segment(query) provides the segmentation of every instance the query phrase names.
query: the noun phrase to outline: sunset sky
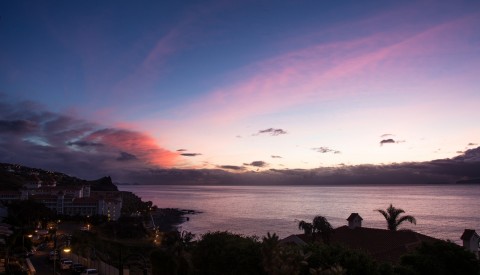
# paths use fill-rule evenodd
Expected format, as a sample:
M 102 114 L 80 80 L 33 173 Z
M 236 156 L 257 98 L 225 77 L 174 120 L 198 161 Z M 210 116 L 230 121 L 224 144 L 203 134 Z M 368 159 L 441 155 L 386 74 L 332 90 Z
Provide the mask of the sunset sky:
M 60 170 L 82 176 L 102 166 L 101 173 L 113 173 L 119 169 L 136 170 L 162 168 L 198 169 L 203 168 L 231 171 L 265 171 L 271 169 L 302 169 L 427 161 L 454 157 L 480 145 L 480 1 L 236 1 L 1 1 L 0 9 L 0 161 Z

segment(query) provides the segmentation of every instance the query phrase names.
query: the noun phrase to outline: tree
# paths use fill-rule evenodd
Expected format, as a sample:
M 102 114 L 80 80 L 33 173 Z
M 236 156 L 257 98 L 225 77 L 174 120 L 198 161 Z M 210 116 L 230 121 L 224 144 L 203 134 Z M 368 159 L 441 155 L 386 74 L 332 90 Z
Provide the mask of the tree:
M 191 261 L 191 255 L 189 250 L 195 235 L 190 232 L 185 231 L 181 232 L 176 231 L 170 232 L 165 235 L 164 243 L 162 243 L 163 247 L 153 252 L 150 257 L 152 264 L 152 268 L 153 274 L 168 275 L 191 274 L 193 271 L 193 265 Z
M 388 270 L 379 263 L 378 263 L 368 254 L 360 250 L 349 249 L 345 247 L 334 245 L 327 245 L 310 244 L 304 248 L 304 253 L 308 255 L 308 269 L 310 270 L 310 274 L 314 275 L 321 274 L 347 274 L 356 275 L 367 274 L 371 275 L 386 274 L 392 274 Z
M 298 227 L 300 230 L 304 230 L 304 234 L 309 236 L 311 235 L 313 231 L 313 227 L 312 223 L 306 222 L 302 220 L 301 220 L 298 225 Z
M 410 222 L 411 223 L 416 224 L 416 220 L 413 216 L 409 215 L 401 216 L 400 215 L 406 212 L 402 209 L 393 207 L 392 203 L 390 205 L 386 210 L 380 209 L 375 210 L 382 214 L 385 218 L 387 222 L 388 229 L 394 231 L 396 231 L 399 225 L 406 221 Z
M 401 259 L 400 265 L 397 269 L 397 273 L 404 274 L 437 274 L 441 275 L 445 274 L 479 274 L 480 270 L 480 262 L 476 259 L 475 255 L 454 243 L 447 241 L 438 241 L 433 243 L 424 243 L 411 253 L 403 256 Z
M 330 236 L 331 233 L 333 229 L 331 225 L 324 216 L 316 216 L 313 220 L 313 229 L 315 234 L 321 235 L 322 239 L 325 244 L 329 244 Z
M 298 227 L 299 229 L 304 230 L 305 235 L 310 236 L 314 239 L 318 236 L 321 236 L 324 243 L 329 244 L 329 238 L 331 233 L 333 229 L 331 225 L 324 216 L 315 216 L 312 222 L 312 223 L 307 222 L 303 221 L 303 220 L 299 222 Z
M 7 222 L 13 225 L 24 228 L 34 228 L 40 221 L 53 219 L 56 215 L 52 210 L 47 207 L 42 203 L 37 202 L 30 199 L 26 200 L 14 201 L 7 205 L 8 207 L 8 213 Z
M 195 274 L 201 275 L 204 274 L 215 275 L 238 274 L 263 274 L 261 244 L 253 237 L 245 237 L 228 232 L 210 232 L 203 235 L 201 239 L 197 243 L 192 252 L 192 258 L 195 269 Z
M 272 236 L 269 232 L 266 237 L 263 237 L 261 247 L 263 268 L 266 273 L 270 275 L 296 275 L 300 274 L 302 267 L 307 264 L 305 260 L 307 257 L 303 253 L 302 248 L 298 246 L 284 245 L 280 244 L 278 236 L 274 233 Z

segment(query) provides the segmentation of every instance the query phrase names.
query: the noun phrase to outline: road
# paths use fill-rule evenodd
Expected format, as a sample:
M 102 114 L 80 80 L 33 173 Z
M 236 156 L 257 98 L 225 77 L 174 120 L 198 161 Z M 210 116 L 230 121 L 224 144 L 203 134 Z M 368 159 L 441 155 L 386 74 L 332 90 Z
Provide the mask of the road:
M 30 257 L 32 263 L 36 270 L 36 275 L 48 275 L 52 274 L 57 275 L 62 275 L 71 274 L 71 270 L 60 270 L 60 266 L 58 261 L 50 261 L 48 258 L 49 252 L 53 250 L 54 243 L 51 240 L 48 245 L 42 250 L 37 250 L 34 255 Z M 57 232 L 58 240 L 57 247 L 61 247 L 65 245 L 65 240 L 59 236 L 66 234 L 71 234 L 75 230 L 79 230 L 82 224 L 76 223 L 63 223 L 59 225 L 59 229 Z
M 47 250 L 40 251 L 36 251 L 36 253 L 32 256 L 30 258 L 31 261 L 36 270 L 36 274 L 39 275 L 60 274 L 65 275 L 70 274 L 72 273 L 68 270 L 60 270 L 60 267 L 57 261 L 55 261 L 55 271 L 54 268 L 54 261 L 50 261 L 48 258 L 49 252 L 51 250 L 45 249 Z

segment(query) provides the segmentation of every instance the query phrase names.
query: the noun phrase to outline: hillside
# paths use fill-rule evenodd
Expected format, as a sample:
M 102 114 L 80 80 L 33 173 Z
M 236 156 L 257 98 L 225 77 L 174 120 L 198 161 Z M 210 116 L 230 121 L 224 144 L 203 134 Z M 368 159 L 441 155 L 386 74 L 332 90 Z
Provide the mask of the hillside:
M 89 181 L 70 176 L 60 172 L 55 172 L 14 164 L 4 163 L 0 163 L 0 190 L 18 190 L 25 184 L 37 182 L 42 182 L 43 185 L 50 185 L 55 184 L 59 186 L 86 185 L 90 185 L 92 191 L 118 191 L 118 188 L 113 184 L 112 180 L 109 176 L 100 178 L 100 179 Z

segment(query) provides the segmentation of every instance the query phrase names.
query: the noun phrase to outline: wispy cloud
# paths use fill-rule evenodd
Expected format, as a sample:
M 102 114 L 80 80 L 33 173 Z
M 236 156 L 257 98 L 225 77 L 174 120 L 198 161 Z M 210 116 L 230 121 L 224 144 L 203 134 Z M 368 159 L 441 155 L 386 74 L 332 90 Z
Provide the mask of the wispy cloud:
M 327 153 L 339 154 L 342 153 L 338 150 L 332 149 L 328 147 L 316 147 L 318 148 L 313 148 L 311 149 L 317 152 L 322 153 L 322 154 Z
M 242 171 L 246 170 L 246 168 L 242 166 L 228 165 L 220 165 L 222 166 L 217 166 L 217 167 L 222 169 L 238 171 Z
M 383 146 L 385 144 L 394 144 L 403 143 L 406 141 L 404 140 L 395 140 L 391 138 L 387 139 L 382 139 L 380 142 L 380 146 Z
M 180 155 L 190 157 L 194 157 L 202 155 L 201 153 L 183 153 Z
M 17 120 L 13 119 L 15 120 L 0 120 L 0 132 L 8 132 L 23 133 L 33 131 L 37 128 L 38 125 L 35 122 L 27 120 L 19 119 L 21 120 Z
M 254 161 L 250 163 L 244 163 L 244 165 L 248 166 L 259 167 L 261 168 L 269 166 L 267 165 L 269 164 L 263 161 Z
M 279 159 L 283 157 L 276 155 L 275 155 L 271 155 L 271 158 L 274 158 Z
M 91 146 L 93 147 L 100 146 L 104 146 L 104 144 L 95 142 L 81 141 L 68 141 L 66 144 L 70 146 L 87 147 Z
M 373 80 L 372 73 L 377 77 L 394 78 L 396 72 L 414 73 L 415 57 L 424 55 L 430 52 L 436 55 L 457 52 L 458 48 L 474 50 L 474 45 L 462 39 L 454 39 L 461 33 L 473 32 L 473 23 L 479 21 L 470 17 L 429 25 L 424 24 L 419 28 L 406 28 L 402 25 L 391 31 L 378 30 L 361 36 L 324 43 L 320 43 L 291 51 L 253 64 L 237 72 L 239 80 L 234 84 L 211 91 L 208 97 L 192 104 L 189 110 L 197 114 L 201 113 L 215 121 L 227 122 L 257 115 L 276 112 L 294 106 L 311 102 L 321 102 L 349 97 L 353 95 L 380 93 L 369 85 L 362 89 L 357 88 L 358 79 Z M 373 21 L 363 22 L 353 22 L 344 28 L 351 28 L 364 24 L 370 27 L 383 23 L 384 17 Z M 399 12 L 392 15 L 398 20 L 405 15 Z M 438 43 L 444 41 L 449 43 Z
M 380 141 L 380 145 L 383 146 L 385 144 L 391 144 L 396 143 L 394 139 L 384 139 Z
M 120 156 L 116 159 L 119 161 L 126 161 L 137 160 L 137 157 L 135 155 L 124 152 L 120 152 Z
M 267 128 L 269 129 L 259 130 L 257 133 L 253 134 L 254 136 L 263 134 L 267 134 L 273 136 L 277 136 L 286 134 L 288 133 L 284 130 L 279 128 Z

